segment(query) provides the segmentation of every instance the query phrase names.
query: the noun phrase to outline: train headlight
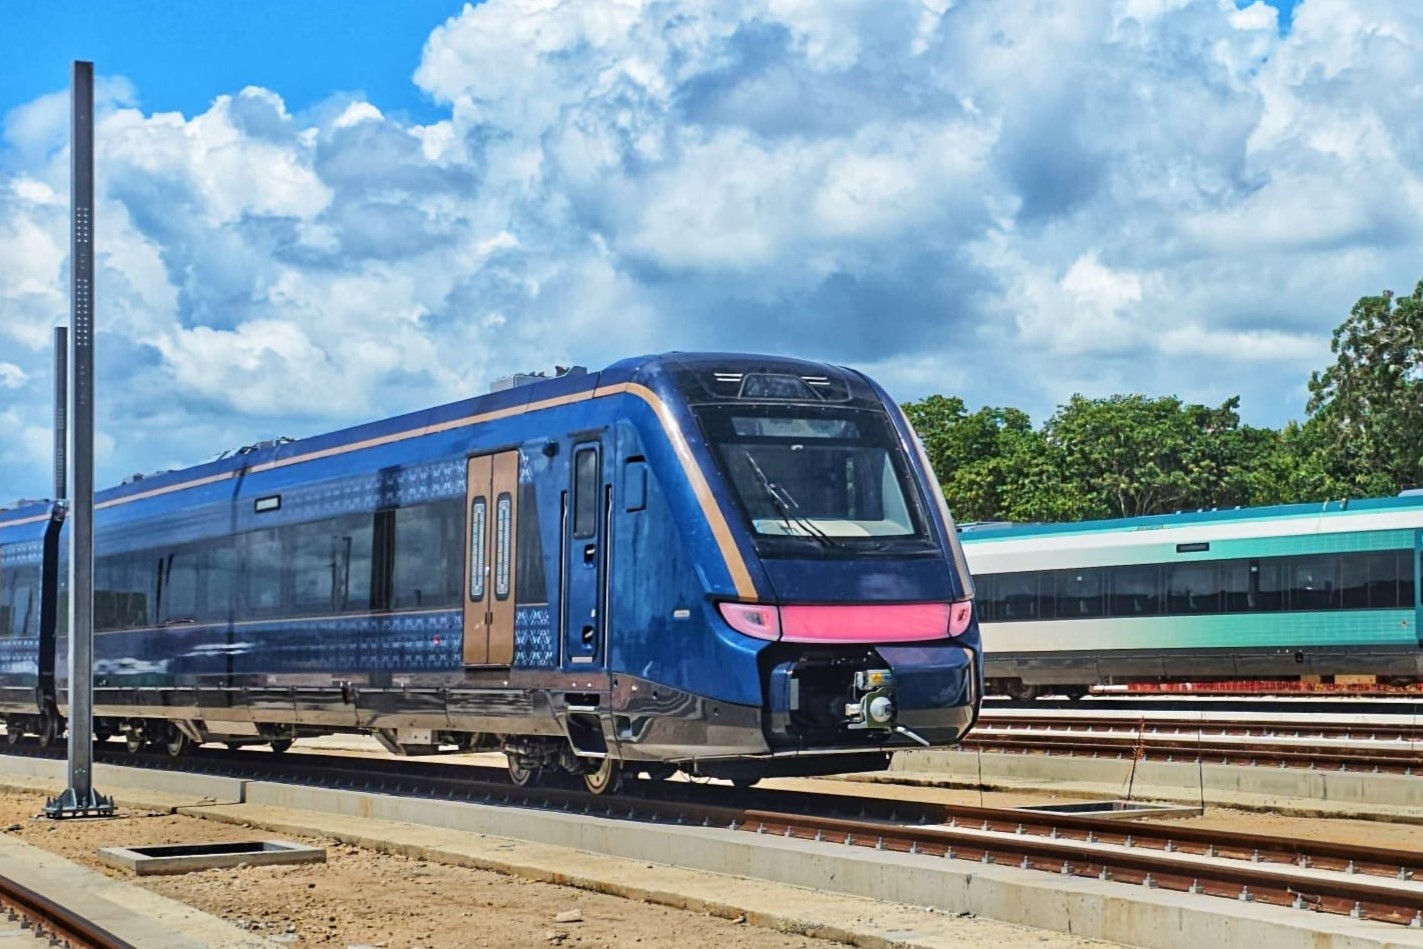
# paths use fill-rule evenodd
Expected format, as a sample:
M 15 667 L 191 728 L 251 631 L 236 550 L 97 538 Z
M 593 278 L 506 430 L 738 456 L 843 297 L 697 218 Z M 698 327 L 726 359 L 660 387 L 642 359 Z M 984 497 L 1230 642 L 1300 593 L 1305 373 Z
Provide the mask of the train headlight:
M 719 604 L 719 610 L 724 620 L 736 631 L 755 638 L 774 641 L 781 637 L 781 628 L 778 608 L 772 605 L 724 602 Z
M 887 694 L 881 693 L 869 698 L 863 705 L 867 723 L 876 726 L 886 727 L 894 720 L 895 710 L 893 699 Z

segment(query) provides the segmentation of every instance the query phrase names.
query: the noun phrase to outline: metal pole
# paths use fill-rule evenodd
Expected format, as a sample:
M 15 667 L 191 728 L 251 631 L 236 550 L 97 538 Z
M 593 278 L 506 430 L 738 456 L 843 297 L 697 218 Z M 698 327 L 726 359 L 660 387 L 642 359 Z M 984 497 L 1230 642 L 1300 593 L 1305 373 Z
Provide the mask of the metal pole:
M 94 197 L 93 110 L 93 63 L 75 60 L 72 69 L 71 180 L 72 227 L 71 252 L 71 341 L 69 408 L 69 461 L 72 481 L 69 571 L 68 738 L 68 788 L 60 797 L 47 803 L 46 811 L 52 817 L 113 813 L 113 802 L 95 793 L 92 787 L 93 733 L 93 451 L 94 429 L 93 223 Z
M 67 443 L 68 437 L 67 414 L 68 382 L 68 336 L 66 326 L 57 326 L 54 331 L 55 375 L 54 416 L 54 476 L 52 497 L 57 501 L 67 499 Z

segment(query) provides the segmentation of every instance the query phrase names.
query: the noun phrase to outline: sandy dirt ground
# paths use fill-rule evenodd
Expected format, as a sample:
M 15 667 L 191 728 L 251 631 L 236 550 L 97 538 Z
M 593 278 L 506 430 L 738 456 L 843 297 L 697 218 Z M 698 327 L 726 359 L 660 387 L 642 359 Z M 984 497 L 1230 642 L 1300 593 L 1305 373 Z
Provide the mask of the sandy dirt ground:
M 252 840 L 265 836 L 245 828 L 178 815 L 124 809 L 113 819 L 56 821 L 43 817 L 43 794 L 0 788 L 0 830 L 78 863 L 193 906 L 234 923 L 279 945 L 347 947 L 351 949 L 468 949 L 475 947 L 598 947 L 796 949 L 824 949 L 834 943 L 760 928 L 746 923 L 579 890 L 361 849 L 323 839 L 298 839 L 327 849 L 327 864 L 209 870 L 177 876 L 136 878 L 98 863 L 95 851 L 105 847 Z M 966 949 L 1085 949 L 1109 944 L 965 917 L 958 945 Z M 560 922 L 558 916 L 576 911 L 578 921 Z

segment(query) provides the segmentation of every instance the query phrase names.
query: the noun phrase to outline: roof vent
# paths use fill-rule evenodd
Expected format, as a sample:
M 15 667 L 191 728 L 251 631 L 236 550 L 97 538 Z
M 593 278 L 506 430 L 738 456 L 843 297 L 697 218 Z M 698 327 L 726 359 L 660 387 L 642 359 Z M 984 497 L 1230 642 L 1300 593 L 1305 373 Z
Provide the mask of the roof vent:
M 498 378 L 491 383 L 489 392 L 494 393 L 544 381 L 550 378 L 585 375 L 588 371 L 586 367 L 576 365 L 570 367 L 556 366 L 552 377 L 543 372 L 519 373 Z

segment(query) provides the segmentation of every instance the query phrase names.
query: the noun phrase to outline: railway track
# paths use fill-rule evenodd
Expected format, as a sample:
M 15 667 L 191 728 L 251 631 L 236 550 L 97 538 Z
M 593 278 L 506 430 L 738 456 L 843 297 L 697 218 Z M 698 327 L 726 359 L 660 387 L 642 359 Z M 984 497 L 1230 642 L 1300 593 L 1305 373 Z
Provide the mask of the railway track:
M 1271 721 L 1261 717 L 1248 719 L 1155 717 L 1133 719 L 1128 713 L 1108 716 L 1097 713 L 1075 715 L 986 712 L 963 746 L 983 750 L 1099 757 L 1202 761 L 1212 763 L 1323 769 L 1412 775 L 1423 772 L 1423 725 L 1393 721 Z
M 65 947 L 69 949 L 139 949 L 133 945 L 79 914 L 0 874 L 0 915 L 9 926 L 31 933 L 36 939 L 47 940 L 36 945 Z
M 624 793 L 594 798 L 580 790 L 556 787 L 518 788 L 508 783 L 501 769 L 451 762 L 339 757 L 311 754 L 283 756 L 203 750 L 181 759 L 101 752 L 98 759 L 109 763 L 399 795 L 578 813 L 641 824 L 696 825 L 912 854 L 928 859 L 953 859 L 1009 865 L 1022 869 L 1292 907 L 1305 911 L 1351 915 L 1423 928 L 1423 884 L 1414 879 L 1423 869 L 1423 855 L 1412 851 L 1229 832 L 1184 825 L 1021 810 L 882 800 L 823 792 L 733 788 L 678 781 L 630 781 Z

